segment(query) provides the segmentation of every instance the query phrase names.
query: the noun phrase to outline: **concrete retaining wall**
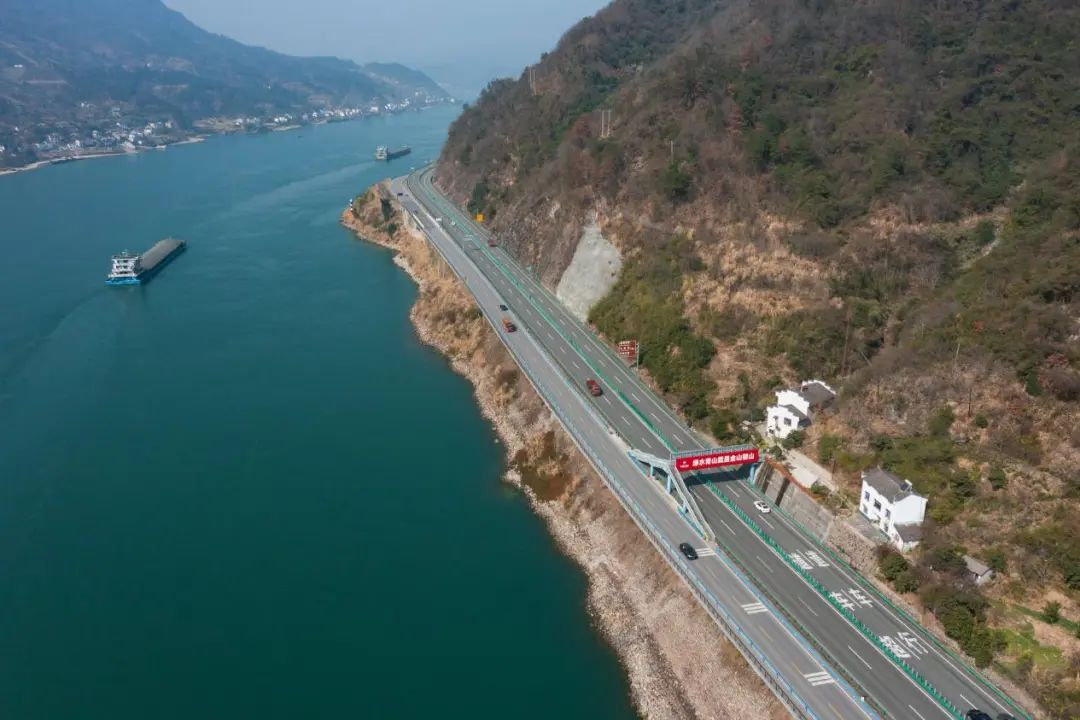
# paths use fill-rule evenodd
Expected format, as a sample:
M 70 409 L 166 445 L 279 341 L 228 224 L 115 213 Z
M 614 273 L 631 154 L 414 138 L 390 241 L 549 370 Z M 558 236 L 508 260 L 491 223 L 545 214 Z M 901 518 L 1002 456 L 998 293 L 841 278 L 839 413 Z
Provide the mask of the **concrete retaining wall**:
M 816 503 L 814 499 L 805 493 L 786 471 L 766 462 L 755 476 L 755 485 L 780 508 L 821 541 L 825 541 L 834 518 L 830 512 Z

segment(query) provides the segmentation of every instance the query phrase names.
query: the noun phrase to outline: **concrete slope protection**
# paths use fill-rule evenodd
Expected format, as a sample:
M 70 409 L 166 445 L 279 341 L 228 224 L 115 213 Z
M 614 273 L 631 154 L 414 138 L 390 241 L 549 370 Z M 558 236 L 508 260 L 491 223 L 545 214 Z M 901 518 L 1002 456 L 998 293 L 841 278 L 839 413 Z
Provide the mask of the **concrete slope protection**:
M 752 504 L 764 497 L 745 481 L 746 472 L 733 471 L 687 478 L 689 489 L 718 540 L 689 570 L 691 583 L 700 582 L 765 655 L 817 717 L 860 717 L 878 715 L 897 718 L 961 718 L 970 708 L 1025 716 L 1014 703 L 874 590 L 873 586 L 781 513 L 761 514 Z M 498 304 L 505 304 L 516 323 L 527 332 L 503 337 L 507 344 L 534 343 L 558 377 L 552 381 L 575 396 L 565 407 L 585 409 L 573 421 L 579 426 L 598 425 L 602 431 L 597 445 L 589 439 L 585 454 L 615 452 L 617 459 L 604 459 L 606 467 L 637 500 L 651 522 L 673 522 L 667 541 L 684 541 L 690 526 L 660 485 L 646 477 L 625 455 L 626 445 L 665 458 L 670 452 L 698 449 L 705 445 L 617 356 L 500 246 L 489 247 L 487 230 L 472 222 L 434 187 L 430 168 L 393 183 L 440 253 L 457 256 L 465 270 L 456 269 L 469 286 L 471 277 L 497 297 L 493 318 L 502 316 Z M 584 382 L 592 377 L 605 391 L 598 398 L 589 395 Z M 813 655 L 822 667 L 810 670 L 794 659 Z M 733 589 L 740 586 L 748 593 L 735 602 Z M 535 363 L 522 369 L 534 382 Z M 866 705 L 851 695 L 851 687 L 867 699 Z

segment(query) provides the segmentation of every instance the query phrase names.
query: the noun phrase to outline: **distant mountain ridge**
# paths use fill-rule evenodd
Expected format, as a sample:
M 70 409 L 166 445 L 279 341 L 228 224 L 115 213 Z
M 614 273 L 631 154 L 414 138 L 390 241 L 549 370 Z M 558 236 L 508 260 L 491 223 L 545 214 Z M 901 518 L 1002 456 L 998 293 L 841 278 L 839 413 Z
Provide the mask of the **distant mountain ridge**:
M 374 63 L 364 66 L 334 57 L 294 57 L 251 46 L 203 30 L 157 0 L 0 0 L 0 144 L 5 127 L 75 120 L 80 103 L 108 103 L 125 106 L 147 117 L 168 117 L 185 128 L 201 117 L 299 112 L 321 107 L 368 104 L 374 101 L 390 102 L 419 97 L 444 98 L 448 94 L 424 74 L 399 65 Z

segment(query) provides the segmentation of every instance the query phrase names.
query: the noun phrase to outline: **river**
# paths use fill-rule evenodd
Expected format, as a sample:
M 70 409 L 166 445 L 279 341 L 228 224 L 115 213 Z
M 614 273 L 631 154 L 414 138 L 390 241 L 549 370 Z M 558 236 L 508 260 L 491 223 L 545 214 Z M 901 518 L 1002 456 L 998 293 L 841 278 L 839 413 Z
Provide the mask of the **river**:
M 416 338 L 407 314 L 417 292 L 385 251 L 355 241 L 337 220 L 348 198 L 378 180 L 435 157 L 457 109 L 447 108 L 257 136 L 225 137 L 159 152 L 73 163 L 0 178 L 0 650 L 0 716 L 7 718 L 291 718 L 308 717 L 633 718 L 627 681 L 617 659 L 586 617 L 584 576 L 555 547 L 523 497 L 500 481 L 503 454 L 464 380 Z M 168 234 L 188 241 L 189 248 L 146 287 L 110 288 L 102 284 L 110 255 L 124 249 L 141 251 Z M 409 143 L 415 152 L 388 165 L 373 162 L 374 146 Z

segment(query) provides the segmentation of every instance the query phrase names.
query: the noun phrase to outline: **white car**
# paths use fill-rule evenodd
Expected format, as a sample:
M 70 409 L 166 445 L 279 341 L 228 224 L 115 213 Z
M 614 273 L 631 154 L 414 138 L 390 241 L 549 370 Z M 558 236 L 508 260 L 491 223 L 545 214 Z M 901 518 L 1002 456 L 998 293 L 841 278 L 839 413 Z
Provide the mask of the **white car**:
M 756 509 L 763 514 L 767 514 L 771 512 L 771 508 L 765 501 L 761 500 L 756 500 L 753 504 Z

